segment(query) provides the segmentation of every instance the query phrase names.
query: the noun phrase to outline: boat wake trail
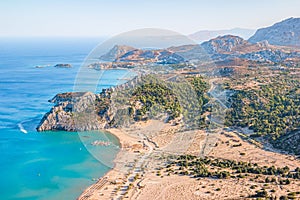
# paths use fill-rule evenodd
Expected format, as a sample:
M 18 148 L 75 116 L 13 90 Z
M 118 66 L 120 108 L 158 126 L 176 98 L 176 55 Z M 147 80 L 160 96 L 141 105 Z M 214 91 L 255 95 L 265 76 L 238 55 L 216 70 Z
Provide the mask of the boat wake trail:
M 22 124 L 23 123 L 18 123 L 18 126 L 21 132 L 24 132 L 22 133 L 27 134 L 28 132 L 29 131 L 25 130 Z

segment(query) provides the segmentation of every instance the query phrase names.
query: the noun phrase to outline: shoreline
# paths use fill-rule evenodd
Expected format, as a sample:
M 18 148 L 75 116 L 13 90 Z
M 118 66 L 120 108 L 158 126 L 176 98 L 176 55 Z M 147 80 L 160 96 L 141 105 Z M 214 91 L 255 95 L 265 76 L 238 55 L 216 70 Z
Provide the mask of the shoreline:
M 94 183 L 86 188 L 80 195 L 77 199 L 78 200 L 82 200 L 86 199 L 91 196 L 89 195 L 94 191 L 90 191 L 95 189 L 92 187 L 99 185 L 102 187 L 104 186 L 104 185 L 102 186 L 103 182 L 105 184 L 107 179 L 108 176 L 109 178 L 109 174 L 114 172 L 113 171 L 115 170 L 116 166 L 116 162 L 115 162 L 118 157 L 118 156 L 122 150 L 124 146 L 124 142 L 119 135 L 118 135 L 113 131 L 109 129 L 106 129 L 102 131 L 104 131 L 110 134 L 111 134 L 116 137 L 118 141 L 120 146 L 120 150 L 117 154 L 113 162 L 114 164 L 113 168 L 112 168 L 108 171 L 101 177 L 100 177 L 96 183 Z M 99 189 L 101 188 L 96 188 Z
M 114 160 L 114 166 L 95 183 L 86 188 L 77 199 L 80 200 L 95 200 L 99 199 L 106 200 L 123 198 L 134 199 L 158 199 L 163 197 L 169 200 L 186 198 L 187 199 L 227 199 L 230 197 L 238 198 L 242 195 L 250 196 L 254 194 L 256 189 L 251 189 L 250 185 L 257 185 L 262 188 L 264 187 L 264 176 L 261 177 L 263 183 L 253 181 L 246 179 L 236 179 L 232 178 L 226 179 L 218 179 L 202 178 L 198 180 L 187 176 L 179 176 L 175 174 L 168 175 L 167 172 L 161 171 L 161 175 L 157 175 L 157 167 L 164 167 L 159 159 L 155 159 L 168 145 L 165 140 L 167 138 L 175 138 L 176 132 L 172 132 L 173 127 L 166 124 L 160 127 L 163 123 L 154 120 L 132 125 L 126 128 L 115 128 L 105 129 L 106 132 L 115 136 L 119 141 L 121 147 Z M 239 135 L 231 131 L 224 131 L 225 133 L 219 135 L 217 140 L 218 148 L 211 149 L 206 156 L 222 159 L 226 159 L 240 161 L 250 161 L 257 163 L 261 166 L 265 165 L 270 166 L 274 165 L 281 167 L 288 166 L 291 170 L 300 164 L 299 160 L 290 155 L 284 155 L 277 152 L 267 151 L 247 142 L 242 140 Z M 195 135 L 194 139 L 195 143 L 191 143 L 189 148 L 185 150 L 187 154 L 192 154 L 199 151 L 199 142 L 205 141 L 205 132 L 199 130 Z M 299 181 L 293 180 L 292 185 L 284 185 L 281 189 L 276 192 L 277 196 L 283 195 L 289 190 L 294 191 Z M 153 131 L 161 133 L 159 136 L 150 136 Z M 241 189 L 234 191 L 232 190 L 237 183 Z M 277 185 L 270 185 L 270 189 L 277 189 Z M 233 148 L 232 146 L 237 143 L 241 143 L 241 145 Z M 158 148 L 150 142 L 158 142 Z M 241 155 L 240 152 L 247 152 L 246 155 Z M 222 151 L 218 150 L 221 147 Z
M 123 155 L 124 151 L 132 151 L 131 146 L 135 144 L 137 142 L 138 138 L 134 138 L 125 134 L 124 131 L 116 128 L 108 128 L 110 129 L 106 129 L 102 130 L 116 137 L 119 142 L 120 146 L 120 150 L 117 154 L 114 160 L 113 159 L 114 166 L 101 177 L 98 180 L 98 181 L 87 187 L 80 195 L 77 199 L 78 200 L 93 199 L 97 199 L 100 197 L 94 197 L 95 195 L 95 191 L 97 190 L 101 190 L 107 183 L 118 182 L 123 180 L 125 175 L 125 172 L 120 172 L 122 171 L 118 169 L 119 158 Z M 97 194 L 101 196 L 103 195 L 101 194 Z

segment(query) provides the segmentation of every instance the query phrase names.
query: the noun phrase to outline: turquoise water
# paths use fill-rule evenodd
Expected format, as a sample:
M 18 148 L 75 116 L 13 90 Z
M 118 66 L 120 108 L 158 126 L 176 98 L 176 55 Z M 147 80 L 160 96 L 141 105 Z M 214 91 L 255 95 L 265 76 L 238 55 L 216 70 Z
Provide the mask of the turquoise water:
M 87 186 L 93 183 L 93 179 L 101 176 L 109 170 L 112 165 L 112 161 L 119 149 L 118 140 L 112 135 L 98 131 L 77 133 L 73 132 L 46 132 L 38 133 L 35 129 L 44 113 L 50 109 L 52 104 L 47 101 L 60 92 L 72 91 L 75 77 L 81 64 L 90 51 L 102 40 L 100 39 L 18 39 L 1 38 L 0 43 L 0 152 L 0 185 L 1 199 L 76 199 Z M 126 74 L 126 70 L 112 70 L 104 72 L 97 90 L 120 83 L 118 79 Z M 104 147 L 92 146 L 91 141 L 100 140 L 110 141 L 112 145 Z M 51 67 L 58 63 L 70 63 L 74 67 L 69 69 Z M 97 160 L 87 149 L 95 151 L 104 159 Z M 34 68 L 38 65 L 48 67 L 42 68 Z M 26 130 L 27 134 L 22 133 L 21 129 Z M 94 73 L 103 73 L 98 71 Z

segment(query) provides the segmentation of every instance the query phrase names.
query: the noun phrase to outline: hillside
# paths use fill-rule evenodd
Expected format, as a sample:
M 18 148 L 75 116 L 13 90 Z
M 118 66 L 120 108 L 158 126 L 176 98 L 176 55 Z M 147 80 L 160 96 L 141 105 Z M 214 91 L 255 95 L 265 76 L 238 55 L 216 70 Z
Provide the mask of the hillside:
M 250 37 L 248 41 L 252 43 L 260 42 L 266 40 L 270 44 L 284 46 L 300 46 L 300 18 L 290 18 L 277 23 L 269 27 L 258 29 L 255 34 L 251 37 Z
M 132 46 L 120 45 L 115 45 L 114 47 L 105 54 L 100 56 L 100 60 L 107 61 L 113 61 L 119 57 L 125 54 L 130 51 L 134 50 L 136 48 L 130 47 Z
M 299 139 L 299 128 L 300 124 L 299 113 L 300 104 L 299 87 L 299 78 L 300 72 L 299 68 L 280 68 L 272 66 L 262 66 L 254 67 L 240 66 L 231 76 L 226 84 L 234 93 L 230 98 L 231 105 L 226 116 L 226 124 L 227 126 L 244 128 L 252 131 L 241 131 L 246 134 L 243 136 L 257 139 L 261 141 L 267 141 L 277 148 L 282 149 L 291 153 L 299 154 L 300 150 Z
M 235 52 L 235 49 L 239 47 L 244 47 L 248 45 L 249 45 L 247 41 L 240 37 L 231 35 L 227 35 L 223 36 L 220 36 L 216 38 L 210 40 L 201 44 L 201 45 L 206 51 L 206 52 L 210 54 Z

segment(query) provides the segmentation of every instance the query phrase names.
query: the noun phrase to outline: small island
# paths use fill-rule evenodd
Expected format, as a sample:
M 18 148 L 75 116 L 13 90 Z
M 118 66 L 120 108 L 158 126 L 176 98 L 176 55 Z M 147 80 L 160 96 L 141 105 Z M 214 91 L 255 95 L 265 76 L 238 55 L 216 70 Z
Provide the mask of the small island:
M 60 68 L 70 68 L 73 66 L 70 64 L 57 64 L 53 67 Z

